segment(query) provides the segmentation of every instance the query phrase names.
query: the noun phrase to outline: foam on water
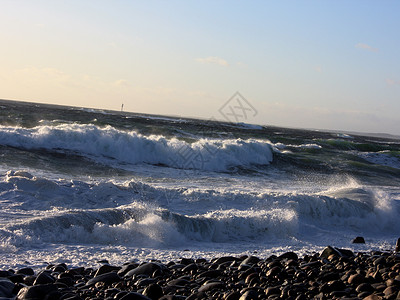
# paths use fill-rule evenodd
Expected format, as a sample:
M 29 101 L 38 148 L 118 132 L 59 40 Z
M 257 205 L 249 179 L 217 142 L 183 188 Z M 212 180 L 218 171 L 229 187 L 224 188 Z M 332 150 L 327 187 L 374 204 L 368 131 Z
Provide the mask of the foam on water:
M 159 164 L 182 169 L 192 169 L 218 171 L 228 171 L 232 168 L 239 167 L 248 167 L 252 165 L 268 165 L 272 160 L 272 150 L 268 141 L 264 141 L 252 139 L 244 140 L 239 139 L 225 140 L 201 139 L 191 143 L 174 138 L 170 139 L 157 135 L 145 136 L 133 131 L 121 131 L 110 126 L 102 127 L 88 124 L 64 124 L 52 126 L 39 126 L 32 128 L 24 128 L 0 126 L 0 139 L 3 145 L 28 149 L 44 149 L 53 151 L 74 153 L 80 155 L 86 155 L 92 159 L 109 164 L 111 159 L 121 163 L 139 164 L 137 163 Z
M 205 190 L 201 188 L 193 189 L 170 188 L 134 181 L 123 182 L 119 184 L 108 181 L 100 181 L 96 183 L 76 182 L 38 178 L 24 171 L 8 171 L 0 184 L 0 194 L 3 206 L 10 213 L 1 216 L 0 231 L 0 251 L 9 251 L 13 249 L 37 247 L 50 243 L 57 243 L 89 245 L 106 245 L 111 244 L 126 247 L 151 247 L 162 249 L 176 246 L 189 247 L 197 243 L 225 244 L 228 249 L 244 242 L 261 247 L 266 245 L 287 243 L 293 240 L 300 240 L 304 243 L 314 244 L 316 241 L 329 243 L 332 236 L 354 236 L 361 232 L 370 236 L 380 236 L 396 234 L 399 210 L 399 203 L 383 191 L 366 188 L 351 180 L 347 186 L 329 189 L 322 192 L 281 192 L 262 191 L 258 192 L 232 191 L 221 189 Z

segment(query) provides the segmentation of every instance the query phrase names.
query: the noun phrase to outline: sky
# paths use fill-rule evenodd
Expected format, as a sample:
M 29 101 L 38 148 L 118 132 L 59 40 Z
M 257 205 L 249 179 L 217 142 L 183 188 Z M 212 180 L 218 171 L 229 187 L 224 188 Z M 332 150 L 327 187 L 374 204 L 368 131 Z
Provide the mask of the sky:
M 126 111 L 209 119 L 224 119 L 223 110 L 240 102 L 252 108 L 252 112 L 234 121 L 277 126 L 395 134 L 400 136 L 400 65 L 400 1 L 339 0 L 331 1 L 173 1 L 71 0 L 67 1 L 51 0 L 0 0 L 0 99 L 18 100 L 105 109 L 120 110 L 122 102 Z M 243 97 L 238 100 L 231 98 L 237 91 Z

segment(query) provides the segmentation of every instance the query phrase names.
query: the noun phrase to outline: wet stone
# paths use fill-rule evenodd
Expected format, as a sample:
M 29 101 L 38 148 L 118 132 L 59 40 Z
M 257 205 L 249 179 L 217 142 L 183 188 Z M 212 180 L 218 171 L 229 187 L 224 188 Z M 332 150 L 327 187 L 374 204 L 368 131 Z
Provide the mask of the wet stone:
M 0 278 L 0 297 L 12 297 L 15 284 L 10 280 L 6 278 Z
M 32 268 L 23 268 L 18 270 L 17 270 L 16 274 L 30 275 L 34 275 L 35 274 Z
M 121 277 L 119 277 L 117 273 L 113 272 L 108 273 L 102 274 L 89 280 L 87 283 L 87 285 L 93 285 L 97 283 L 111 284 L 115 282 L 121 281 Z

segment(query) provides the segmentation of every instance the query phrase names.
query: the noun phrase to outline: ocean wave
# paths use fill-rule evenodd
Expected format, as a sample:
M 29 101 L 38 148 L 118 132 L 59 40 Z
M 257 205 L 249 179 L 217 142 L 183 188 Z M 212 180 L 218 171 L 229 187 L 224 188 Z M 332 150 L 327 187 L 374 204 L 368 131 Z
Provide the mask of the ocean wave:
M 324 192 L 254 192 L 174 188 L 159 187 L 133 180 L 118 185 L 111 182 L 101 182 L 94 184 L 77 181 L 71 182 L 38 178 L 25 171 L 10 171 L 5 175 L 0 187 L 0 194 L 4 209 L 8 210 L 3 200 L 11 200 L 14 206 L 10 208 L 17 216 L 4 220 L 0 228 L 0 244 L 12 247 L 30 247 L 34 244 L 53 243 L 107 244 L 141 247 L 169 247 L 179 245 L 189 245 L 193 242 L 228 243 L 267 243 L 273 240 L 289 240 L 293 239 L 308 240 L 326 234 L 330 235 L 338 232 L 351 236 L 360 234 L 369 235 L 396 234 L 396 228 L 399 212 L 399 203 L 382 191 L 364 187 L 351 180 L 346 187 L 333 186 Z
M 32 128 L 10 127 L 0 126 L 0 138 L 2 145 L 28 149 L 33 149 L 72 153 L 76 155 L 82 155 L 103 163 L 117 162 L 134 164 L 143 163 L 166 166 L 176 168 L 215 171 L 228 171 L 236 167 L 246 168 L 255 165 L 267 165 L 273 160 L 271 144 L 267 141 L 252 139 L 245 140 L 239 139 L 222 140 L 218 139 L 200 139 L 192 143 L 173 138 L 169 139 L 163 136 L 157 135 L 144 136 L 134 131 L 121 131 L 110 126 L 100 127 L 90 124 L 63 124 L 52 126 L 45 125 Z

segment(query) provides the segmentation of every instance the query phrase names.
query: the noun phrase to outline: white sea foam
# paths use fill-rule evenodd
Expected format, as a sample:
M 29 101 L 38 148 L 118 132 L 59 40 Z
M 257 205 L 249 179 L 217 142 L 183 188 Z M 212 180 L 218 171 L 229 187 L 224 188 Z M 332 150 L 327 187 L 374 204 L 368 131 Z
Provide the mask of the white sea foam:
M 44 149 L 54 151 L 65 151 L 87 156 L 93 159 L 109 163 L 111 159 L 123 163 L 139 164 L 137 163 L 160 164 L 181 169 L 191 169 L 217 171 L 226 171 L 236 167 L 248 167 L 252 165 L 265 165 L 270 163 L 273 158 L 271 146 L 267 141 L 256 140 L 252 139 L 246 140 L 237 139 L 231 140 L 223 140 L 201 139 L 193 143 L 189 143 L 175 138 L 170 139 L 157 135 L 145 136 L 133 131 L 122 131 L 109 126 L 101 128 L 94 125 L 65 124 L 53 126 L 39 126 L 34 128 L 0 127 L 0 140 L 3 145 L 31 149 Z
M 177 246 L 190 247 L 197 243 L 224 243 L 229 247 L 243 242 L 262 245 L 295 239 L 311 243 L 316 241 L 329 243 L 332 236 L 354 236 L 361 232 L 368 236 L 380 236 L 396 234 L 397 217 L 399 212 L 399 203 L 383 191 L 366 188 L 351 180 L 347 186 L 334 188 L 321 192 L 284 192 L 258 191 L 260 192 L 232 191 L 227 189 L 169 188 L 142 182 L 130 181 L 118 184 L 107 181 L 91 183 L 39 178 L 25 171 L 9 171 L 0 183 L 0 197 L 2 207 L 7 211 L 8 218 L 3 217 L 0 226 L 0 250 L 38 247 L 47 243 L 78 243 L 82 245 L 105 245 L 110 244 L 128 247 L 154 247 L 159 249 Z
M 398 154 L 394 154 L 389 151 L 382 151 L 378 152 L 357 152 L 358 156 L 359 156 L 369 162 L 374 164 L 395 168 L 400 169 L 400 155 Z

